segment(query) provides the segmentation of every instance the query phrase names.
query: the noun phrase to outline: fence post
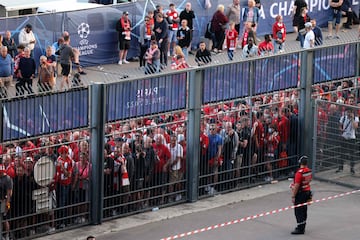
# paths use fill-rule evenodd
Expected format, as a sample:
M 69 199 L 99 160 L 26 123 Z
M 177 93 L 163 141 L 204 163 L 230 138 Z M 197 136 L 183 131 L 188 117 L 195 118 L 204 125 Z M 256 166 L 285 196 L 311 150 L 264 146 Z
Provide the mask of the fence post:
M 105 85 L 102 83 L 94 83 L 90 85 L 90 97 L 89 111 L 90 115 L 91 141 L 90 145 L 92 169 L 91 185 L 90 208 L 91 206 L 90 214 L 91 224 L 99 224 L 102 222 L 103 198 L 103 185 L 104 177 L 103 173 L 104 157 L 104 136 L 106 107 L 105 94 Z
M 313 70 L 314 50 L 307 50 L 300 52 L 300 97 L 299 120 L 299 128 L 300 136 L 299 140 L 300 144 L 300 153 L 308 156 L 311 161 L 314 161 L 313 150 L 313 130 L 314 126 L 312 126 L 314 113 L 313 108 L 313 102 L 311 98 L 312 88 L 313 78 L 312 80 L 314 68 Z
M 186 159 L 187 165 L 187 169 L 188 195 L 188 202 L 194 202 L 198 200 L 199 171 L 200 143 L 200 130 L 202 94 L 202 85 L 204 73 L 204 70 L 195 70 L 188 73 L 189 89 L 188 101 L 189 105 L 188 123 L 187 134 L 187 154 Z

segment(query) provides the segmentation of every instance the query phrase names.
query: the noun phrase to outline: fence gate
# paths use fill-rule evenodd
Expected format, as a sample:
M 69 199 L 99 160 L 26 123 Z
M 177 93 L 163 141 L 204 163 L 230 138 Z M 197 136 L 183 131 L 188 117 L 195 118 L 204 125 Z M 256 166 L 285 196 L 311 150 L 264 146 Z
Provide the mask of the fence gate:
M 360 145 L 360 133 L 359 128 L 355 129 L 359 121 L 359 107 L 352 105 L 348 105 L 320 100 L 315 100 L 314 129 L 314 155 L 313 169 L 315 177 L 319 179 L 336 183 L 354 188 L 360 187 L 360 167 L 359 163 L 360 157 L 360 153 L 359 149 Z

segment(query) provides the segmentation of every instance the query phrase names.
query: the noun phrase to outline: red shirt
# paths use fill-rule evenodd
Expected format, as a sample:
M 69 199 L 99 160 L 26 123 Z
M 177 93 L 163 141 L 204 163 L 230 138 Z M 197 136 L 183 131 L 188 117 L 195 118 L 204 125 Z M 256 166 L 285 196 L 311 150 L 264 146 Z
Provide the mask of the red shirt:
M 208 136 L 203 133 L 200 133 L 200 140 L 201 150 L 201 154 L 204 156 L 206 154 L 209 144 L 209 140 Z
M 236 48 L 236 40 L 238 37 L 238 32 L 234 29 L 232 30 L 227 30 L 226 35 L 226 43 L 228 50 L 235 50 Z
M 309 191 L 311 190 L 310 185 L 310 183 L 312 179 L 312 174 L 311 170 L 307 167 L 306 167 L 298 169 L 295 175 L 294 182 L 294 184 L 298 183 L 300 185 L 299 189 L 299 193 L 301 191 Z
M 171 157 L 171 154 L 168 148 L 163 144 L 157 145 L 158 144 L 153 144 L 153 148 L 156 154 L 157 158 L 157 160 L 155 166 L 155 173 L 159 173 L 163 172 L 163 167 L 166 163 Z
M 289 137 L 290 126 L 290 122 L 287 117 L 283 116 L 282 116 L 278 125 L 279 129 L 279 133 L 281 140 L 282 143 L 286 143 L 288 141 Z
M 271 43 L 273 42 L 268 42 L 264 41 L 260 43 L 258 47 L 258 53 L 259 55 L 264 54 L 271 52 L 273 52 L 274 48 L 273 44 Z
M 178 20 L 179 16 L 178 12 L 175 10 L 171 11 L 170 9 L 166 14 L 168 18 L 172 18 L 172 23 L 169 24 L 169 28 L 171 28 L 171 30 L 178 30 L 179 26 L 177 22 L 176 21 Z
M 286 28 L 284 23 L 275 22 L 272 29 L 273 33 L 272 39 L 273 38 L 275 40 L 279 39 L 285 41 L 286 37 Z M 278 38 L 281 37 L 283 38 Z
M 71 184 L 72 180 L 72 170 L 73 172 L 72 160 L 67 156 L 64 160 L 60 155 L 57 160 L 56 171 L 55 177 L 55 181 L 62 185 L 66 186 Z M 65 171 L 62 169 L 64 168 L 68 172 L 68 176 L 65 176 Z

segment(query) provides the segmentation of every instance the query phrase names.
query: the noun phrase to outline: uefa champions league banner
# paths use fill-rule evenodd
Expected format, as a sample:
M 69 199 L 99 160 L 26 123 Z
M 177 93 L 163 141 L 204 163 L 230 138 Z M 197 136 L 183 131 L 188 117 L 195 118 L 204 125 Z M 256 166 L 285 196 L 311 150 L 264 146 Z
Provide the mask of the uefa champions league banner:
M 79 90 L 71 91 L 49 95 L 30 97 L 23 99 L 13 99 L 7 102 L 3 101 L 2 103 L 3 117 L 2 141 L 10 141 L 10 140 L 45 134 L 79 128 L 86 127 L 88 126 L 88 89 Z
M 181 74 L 176 74 L 141 80 L 133 80 L 128 82 L 124 82 L 109 84 L 107 90 L 107 122 L 120 120 L 133 117 L 137 117 L 169 111 L 184 109 L 186 106 L 186 96 L 187 77 L 186 73 L 179 73 Z

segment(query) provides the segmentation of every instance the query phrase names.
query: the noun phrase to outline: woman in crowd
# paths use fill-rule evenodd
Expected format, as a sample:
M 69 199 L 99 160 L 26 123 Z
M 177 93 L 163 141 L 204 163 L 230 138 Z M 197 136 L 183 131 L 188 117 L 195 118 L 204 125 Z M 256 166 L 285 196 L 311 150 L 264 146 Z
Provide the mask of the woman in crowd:
M 249 6 L 245 7 L 243 15 L 243 22 L 251 22 L 251 26 L 253 31 L 256 32 L 259 19 L 260 15 L 259 10 L 255 5 L 255 1 L 254 0 L 250 0 L 248 1 L 248 5 Z
M 274 52 L 277 53 L 277 51 L 282 52 L 284 51 L 284 43 L 286 39 L 286 27 L 284 23 L 283 22 L 283 18 L 281 15 L 277 15 L 275 19 L 275 23 L 273 24 L 272 31 L 272 37 L 274 41 Z
M 184 54 L 181 47 L 178 45 L 176 45 L 174 49 L 174 56 L 172 57 L 172 61 L 171 68 L 177 70 L 187 68 L 189 67 L 187 63 L 186 62 Z
M 226 25 L 228 22 L 228 18 L 225 16 L 224 11 L 224 5 L 220 4 L 219 4 L 217 8 L 217 10 L 214 14 L 211 21 L 211 31 L 213 34 L 212 40 L 213 42 L 213 48 L 212 48 L 215 53 L 222 52 L 222 48 L 225 37 L 225 33 Z

